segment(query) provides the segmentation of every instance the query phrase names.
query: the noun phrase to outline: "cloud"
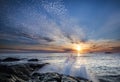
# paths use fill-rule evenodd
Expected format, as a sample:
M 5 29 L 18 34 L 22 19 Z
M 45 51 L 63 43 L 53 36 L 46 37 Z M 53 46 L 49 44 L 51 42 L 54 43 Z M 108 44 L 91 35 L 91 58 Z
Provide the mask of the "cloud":
M 83 30 L 77 22 L 77 21 L 70 17 L 68 14 L 67 10 L 63 4 L 63 2 L 64 1 L 60 0 L 56 2 L 53 2 L 52 4 L 52 2 L 48 4 L 44 4 L 44 6 L 47 12 L 51 14 L 54 18 L 58 19 L 56 23 L 59 27 L 59 28 L 62 32 L 63 35 L 67 38 L 74 42 L 80 41 L 81 40 L 85 38 L 85 34 L 84 34 Z
M 47 1 L 42 1 L 42 5 L 46 11 L 47 12 L 51 14 L 49 15 L 54 15 L 59 17 L 57 18 L 61 18 L 60 19 L 65 17 L 67 13 L 67 9 L 66 9 L 62 0 L 57 0 L 51 1 L 53 0 L 49 1 L 45 0 Z
M 92 37 L 97 39 L 101 38 L 106 39 L 119 39 L 120 35 L 120 31 L 119 33 L 120 29 L 120 12 L 119 11 L 115 11 L 115 12 L 110 13 L 107 18 L 104 22 L 104 24 L 97 30 L 93 33 Z
M 108 51 L 112 52 L 119 52 L 120 42 L 120 41 L 114 40 L 102 39 L 98 39 L 100 40 L 90 40 L 85 43 L 85 45 L 89 46 L 87 47 L 88 51 L 99 52 L 104 52 Z M 112 48 L 116 48 L 116 51 L 114 49 Z
M 116 47 L 112 47 L 110 48 L 114 51 L 120 51 L 120 46 Z
M 33 0 L 22 2 L 21 0 L 17 0 L 17 1 L 13 2 L 15 1 L 9 2 L 11 1 L 5 1 L 1 2 L 3 3 L 0 8 L 2 10 L 0 13 L 0 39 L 4 41 L 6 40 L 6 46 L 9 42 L 13 42 L 13 44 L 21 44 L 25 44 L 26 48 L 24 49 L 29 49 L 30 46 L 28 48 L 27 44 L 30 45 L 32 45 L 31 48 L 32 46 L 31 50 L 36 48 L 37 50 L 41 49 L 42 51 L 42 48 L 47 50 L 59 48 L 63 48 L 63 51 L 71 51 L 71 45 L 75 43 L 77 44 L 82 43 L 90 45 L 91 48 L 95 48 L 99 49 L 105 45 L 114 45 L 112 44 L 108 44 L 109 42 L 110 41 L 97 40 L 99 41 L 93 40 L 87 40 L 85 31 L 84 30 L 81 26 L 78 21 L 73 18 L 74 17 L 69 16 L 69 12 L 66 8 L 63 1 L 61 0 Z M 107 22 L 106 25 L 101 28 L 99 32 L 97 30 L 95 36 L 96 37 L 102 33 L 106 33 L 108 30 L 108 28 L 111 33 L 114 28 L 114 26 L 111 26 L 113 27 L 109 29 L 110 26 L 118 22 L 112 21 L 109 24 L 109 20 L 107 25 Z M 19 49 L 25 46 L 19 46 L 21 47 L 16 49 Z M 113 17 L 116 21 L 118 19 L 114 17 Z M 88 48 L 89 46 L 85 46 L 85 48 Z M 47 46 L 49 48 L 44 48 Z M 110 21 L 112 18 L 111 16 Z M 17 5 L 14 4 L 18 3 L 17 4 Z M 17 47 L 19 45 L 15 46 Z M 68 45 L 67 46 L 67 47 L 64 46 Z
M 62 0 L 47 1 L 41 0 L 43 1 L 37 1 L 31 2 L 31 3 L 35 3 L 32 5 L 31 4 L 30 5 L 30 1 L 28 5 L 24 4 L 28 2 L 26 2 L 22 5 L 16 6 L 18 5 L 14 6 L 14 5 L 7 8 L 8 11 L 11 10 L 9 13 L 6 13 L 6 18 L 3 18 L 2 22 L 4 22 L 5 26 L 3 26 L 3 32 L 6 32 L 7 36 L 2 36 L 5 38 L 9 38 L 14 37 L 13 40 L 18 40 L 22 39 L 22 41 L 26 41 L 27 43 L 27 39 L 37 43 L 44 44 L 49 44 L 49 42 L 53 42 L 58 45 L 60 44 L 76 42 L 83 41 L 81 40 L 85 37 L 83 31 L 80 26 L 80 25 L 75 22 L 67 13 L 67 9 L 66 9 Z M 12 10 L 11 9 L 15 7 L 17 9 Z M 21 1 L 18 2 L 14 2 L 17 3 L 21 3 Z M 17 38 L 19 37 L 20 39 Z M 27 38 L 26 40 L 24 39 Z

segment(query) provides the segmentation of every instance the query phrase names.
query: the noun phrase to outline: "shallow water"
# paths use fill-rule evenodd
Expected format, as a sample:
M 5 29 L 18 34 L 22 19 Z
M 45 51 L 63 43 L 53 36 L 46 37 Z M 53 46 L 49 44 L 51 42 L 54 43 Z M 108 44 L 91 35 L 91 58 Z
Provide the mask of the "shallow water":
M 92 54 L 79 54 L 79 56 L 76 55 L 78 54 L 72 54 L 72 55 L 69 53 L 1 53 L 0 55 L 0 59 L 3 59 L 7 57 L 13 57 L 20 58 L 23 60 L 16 62 L 5 62 L 6 65 L 6 63 L 9 64 L 24 63 L 28 63 L 27 59 L 35 58 L 41 60 L 37 63 L 47 62 L 51 64 L 49 65 L 44 67 L 44 70 L 42 69 L 39 70 L 39 72 L 45 72 L 50 71 L 62 73 L 67 75 L 78 76 L 80 75 L 80 73 L 82 74 L 80 70 L 82 65 L 84 65 L 89 72 L 94 74 L 94 75 L 98 77 L 98 79 L 107 80 L 109 82 L 120 82 L 120 55 L 119 53 L 113 54 L 96 53 Z M 88 76 L 85 77 L 89 78 Z M 85 76 L 84 73 L 83 76 Z M 3 61 L 2 63 L 4 63 Z

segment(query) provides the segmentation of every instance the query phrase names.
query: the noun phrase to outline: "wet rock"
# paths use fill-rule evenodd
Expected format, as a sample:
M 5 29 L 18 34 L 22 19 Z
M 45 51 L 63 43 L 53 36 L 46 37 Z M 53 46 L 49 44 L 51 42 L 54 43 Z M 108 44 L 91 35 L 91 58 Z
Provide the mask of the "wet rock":
M 82 79 L 79 79 L 79 78 L 66 75 L 64 75 L 56 73 L 35 73 L 32 75 L 32 79 L 28 82 L 90 82 L 90 81 Z
M 30 59 L 27 61 L 40 61 L 37 59 Z
M 0 82 L 90 82 L 90 81 L 76 77 L 74 77 L 70 76 L 57 73 L 53 72 L 47 73 L 39 73 L 36 71 L 45 65 L 49 63 L 40 64 L 36 64 L 26 63 L 28 64 L 24 64 L 10 65 L 11 66 L 7 65 L 0 64 Z
M 19 61 L 21 59 L 15 58 L 7 57 L 9 58 L 6 58 L 0 61 L 5 62 L 10 62 L 15 61 Z
M 99 78 L 99 82 L 120 82 L 120 75 L 106 75 L 105 76 L 101 76 L 97 77 Z
M 99 79 L 100 82 L 111 82 L 103 79 Z
M 53 73 L 52 74 L 50 73 L 41 73 L 43 74 L 39 73 L 34 73 L 32 76 L 32 81 L 34 82 L 38 81 L 42 82 L 46 82 L 50 81 L 55 82 L 59 82 L 56 80 L 60 80 L 60 78 L 58 74 L 56 73 L 57 74 Z
M 111 54 L 113 52 L 105 52 L 105 54 Z
M 44 64 L 21 64 L 17 65 L 19 64 L 10 66 L 7 65 L 4 65 L 0 64 L 0 82 L 24 82 L 28 81 L 31 77 L 31 73 L 35 70 L 40 68 L 44 66 L 45 65 L 46 65 L 46 63 Z
M 69 76 L 67 76 L 63 75 L 61 81 L 62 82 L 78 82 L 78 80 L 76 80 L 76 79 Z
M 50 64 L 49 63 L 46 63 L 42 64 L 29 64 L 30 68 L 37 69 L 39 69 L 46 65 Z

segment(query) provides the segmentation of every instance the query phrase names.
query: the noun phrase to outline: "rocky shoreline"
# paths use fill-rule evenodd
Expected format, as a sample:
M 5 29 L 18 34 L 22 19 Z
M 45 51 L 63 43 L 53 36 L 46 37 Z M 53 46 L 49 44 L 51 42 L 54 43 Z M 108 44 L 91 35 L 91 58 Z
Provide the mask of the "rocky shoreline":
M 4 65 L 0 64 L 0 82 L 24 82 L 28 81 L 31 77 L 31 73 L 36 70 L 42 67 L 48 63 L 43 63 L 45 64 L 22 64 L 7 66 L 9 65 Z
M 93 81 L 89 81 L 86 79 L 78 77 L 74 77 L 67 75 L 60 74 L 58 73 L 53 72 L 49 73 L 34 73 L 32 76 L 32 77 L 31 81 L 28 82 L 91 82 Z
M 60 74 L 54 72 L 48 73 L 39 73 L 36 71 L 49 63 L 38 64 L 34 63 L 30 63 L 20 64 L 12 65 L 4 64 L 0 63 L 0 82 L 92 82 L 90 81 L 89 81 L 86 79 L 78 77 L 74 77 L 66 75 Z M 6 61 L 8 62 L 19 61 L 18 59 L 10 58 L 6 58 L 8 59 L 4 59 L 4 61 L 0 60 L 3 62 L 7 62 Z M 33 62 L 35 60 L 34 58 Z

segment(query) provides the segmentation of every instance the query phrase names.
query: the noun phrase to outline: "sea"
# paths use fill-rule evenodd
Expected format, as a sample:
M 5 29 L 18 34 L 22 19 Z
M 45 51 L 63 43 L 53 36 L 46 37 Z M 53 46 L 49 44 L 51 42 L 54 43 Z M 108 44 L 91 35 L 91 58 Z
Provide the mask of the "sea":
M 101 82 L 120 82 L 120 53 L 90 53 L 86 54 L 72 53 L 0 53 L 0 59 L 4 59 L 8 57 L 12 57 L 21 59 L 20 61 L 12 62 L 0 62 L 3 64 L 8 64 L 10 65 L 22 63 L 49 63 L 51 64 L 47 65 L 41 69 L 40 69 L 37 71 L 41 73 L 50 72 L 57 72 L 63 74 L 79 77 L 79 76 L 85 78 L 89 79 L 90 77 L 93 81 L 93 79 L 96 79 Z M 38 59 L 39 61 L 37 62 L 27 61 L 30 59 Z M 83 73 L 87 72 L 87 75 Z

